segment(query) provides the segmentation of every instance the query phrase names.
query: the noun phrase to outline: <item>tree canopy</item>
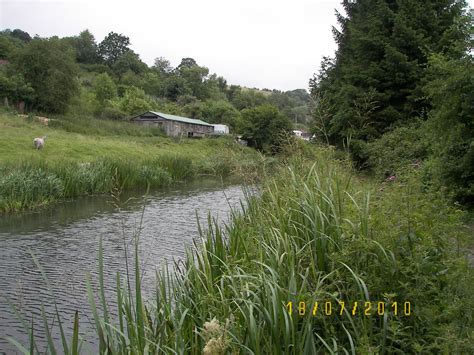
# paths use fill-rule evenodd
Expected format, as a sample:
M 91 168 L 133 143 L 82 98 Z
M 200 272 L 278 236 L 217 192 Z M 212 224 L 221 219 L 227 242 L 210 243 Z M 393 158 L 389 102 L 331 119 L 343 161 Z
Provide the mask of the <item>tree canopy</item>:
M 292 127 L 291 123 L 288 118 L 283 115 L 276 107 L 267 104 L 243 110 L 242 113 L 243 122 L 242 133 L 244 139 L 248 141 L 249 146 L 253 147 L 261 151 L 269 152 L 277 150 L 279 145 L 284 137 L 291 131 Z
M 98 46 L 98 53 L 100 56 L 107 64 L 111 65 L 117 62 L 118 59 L 126 52 L 130 50 L 129 45 L 130 45 L 130 41 L 128 37 L 114 32 L 110 32 Z
M 19 71 L 34 90 L 35 94 L 35 98 L 32 105 L 39 110 L 46 112 L 60 113 L 66 111 L 71 99 L 78 91 L 78 84 L 76 78 L 78 70 L 74 57 L 74 52 L 62 42 L 57 39 L 51 39 L 47 40 L 43 39 L 35 38 L 28 43 L 25 47 L 17 51 L 14 60 L 14 64 Z

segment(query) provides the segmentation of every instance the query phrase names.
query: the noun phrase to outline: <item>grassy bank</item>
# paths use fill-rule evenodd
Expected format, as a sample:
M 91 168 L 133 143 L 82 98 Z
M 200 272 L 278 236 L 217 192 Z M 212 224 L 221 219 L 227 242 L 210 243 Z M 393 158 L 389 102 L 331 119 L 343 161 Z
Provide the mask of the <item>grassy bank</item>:
M 135 276 L 130 284 L 117 274 L 117 310 L 108 309 L 103 285 L 95 298 L 91 286 L 89 298 L 94 315 L 101 352 L 112 354 L 182 353 L 191 354 L 305 354 L 328 353 L 370 354 L 399 353 L 469 353 L 474 344 L 472 314 L 474 308 L 472 272 L 458 252 L 457 243 L 464 237 L 460 231 L 461 212 L 448 208 L 441 196 L 423 191 L 415 172 L 398 181 L 379 185 L 359 181 L 345 163 L 335 162 L 332 151 L 319 151 L 314 155 L 308 152 L 290 158 L 273 177 L 266 177 L 259 197 L 248 197 L 246 211 L 235 211 L 232 223 L 224 228 L 210 221 L 200 246 L 188 252 L 184 261 L 171 270 L 159 273 L 154 300 L 142 300 L 138 258 L 135 263 Z M 77 353 L 80 346 L 77 323 L 72 339 L 63 338 L 63 352 Z M 103 276 L 102 258 L 99 254 L 99 270 Z M 29 346 L 34 350 L 35 344 L 33 340 Z M 115 320 L 109 314 L 119 314 Z
M 99 120 L 83 117 L 60 117 L 50 122 L 50 126 L 45 126 L 33 119 L 23 118 L 11 114 L 3 113 L 0 118 L 0 211 L 12 211 L 39 207 L 63 198 L 70 198 L 86 194 L 108 193 L 114 188 L 140 188 L 165 186 L 178 181 L 184 181 L 203 175 L 226 176 L 245 169 L 249 174 L 257 168 L 260 157 L 253 150 L 239 146 L 230 139 L 175 140 L 163 136 L 160 130 L 138 127 L 127 122 L 115 122 Z M 39 136 L 48 136 L 44 150 L 38 151 L 33 148 L 32 139 Z

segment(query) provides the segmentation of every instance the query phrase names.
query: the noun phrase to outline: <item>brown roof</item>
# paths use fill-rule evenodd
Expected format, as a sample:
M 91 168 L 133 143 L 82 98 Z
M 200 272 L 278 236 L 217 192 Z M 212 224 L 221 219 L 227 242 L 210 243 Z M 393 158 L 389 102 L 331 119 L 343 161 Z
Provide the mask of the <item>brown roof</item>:
M 4 59 L 0 59 L 0 65 L 4 65 L 9 64 L 9 61 Z

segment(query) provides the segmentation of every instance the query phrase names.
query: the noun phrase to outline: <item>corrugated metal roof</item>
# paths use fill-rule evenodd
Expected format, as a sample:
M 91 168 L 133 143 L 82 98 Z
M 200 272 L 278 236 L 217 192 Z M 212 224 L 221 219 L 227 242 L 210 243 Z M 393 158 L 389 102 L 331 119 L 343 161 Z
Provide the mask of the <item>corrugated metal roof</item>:
M 154 111 L 147 111 L 168 120 L 177 121 L 192 124 L 202 125 L 209 126 L 214 126 L 210 124 L 198 119 L 193 119 L 185 117 L 177 116 Z

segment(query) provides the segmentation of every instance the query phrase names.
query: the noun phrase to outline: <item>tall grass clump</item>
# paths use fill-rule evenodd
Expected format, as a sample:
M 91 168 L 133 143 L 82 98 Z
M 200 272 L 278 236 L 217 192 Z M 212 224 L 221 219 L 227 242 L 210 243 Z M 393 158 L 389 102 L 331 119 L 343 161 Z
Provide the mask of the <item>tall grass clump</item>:
M 137 245 L 135 252 L 134 277 L 127 278 L 117 275 L 116 289 L 118 309 L 113 311 L 107 308 L 102 282 L 96 301 L 90 288 L 89 293 L 101 353 L 229 354 L 238 353 L 269 354 L 307 354 L 330 353 L 367 354 L 400 353 L 469 353 L 474 344 L 472 318 L 472 275 L 465 261 L 458 255 L 455 244 L 459 234 L 459 212 L 446 208 L 440 196 L 426 196 L 414 179 L 381 186 L 365 185 L 359 181 L 344 161 L 335 161 L 333 151 L 319 150 L 311 155 L 308 150 L 290 158 L 262 183 L 259 196 L 247 194 L 245 207 L 233 211 L 232 221 L 223 227 L 209 216 L 205 229 L 200 227 L 201 242 L 188 249 L 183 260 L 157 273 L 156 291 L 152 299 L 144 300 L 141 291 Z M 103 277 L 101 252 L 99 258 L 99 272 Z
M 140 157 L 123 156 L 114 153 L 99 158 L 80 160 L 75 158 L 57 159 L 45 159 L 40 155 L 17 161 L 9 160 L 4 163 L 0 171 L 0 212 L 39 208 L 60 199 L 77 197 L 83 195 L 102 194 L 111 192 L 114 188 L 143 191 L 149 188 L 158 188 L 168 186 L 173 183 L 184 182 L 202 176 L 212 176 L 218 178 L 223 178 L 233 175 L 251 178 L 260 167 L 258 162 L 264 159 L 240 150 L 233 141 L 233 147 L 227 147 L 222 143 L 207 150 L 209 142 L 203 142 L 195 145 L 198 151 L 195 155 L 187 151 L 181 152 L 173 152 L 165 151 L 155 155 Z
M 34 168 L 28 164 L 24 164 L 20 168 L 9 171 L 4 168 L 0 175 L 0 210 L 18 210 L 30 207 L 33 204 L 38 205 L 45 204 L 63 197 L 65 188 L 64 183 L 56 174 L 48 172 L 44 167 L 40 166 Z
M 229 174 L 230 168 L 224 171 L 220 170 L 209 171 L 203 168 L 207 163 L 203 162 L 211 158 L 203 157 L 199 162 L 185 155 L 166 153 L 153 158 L 147 158 L 139 160 L 131 160 L 127 158 L 106 157 L 87 162 L 80 162 L 72 160 L 67 160 L 47 162 L 40 160 L 36 160 L 23 163 L 14 163 L 6 164 L 0 172 L 0 211 L 9 211 L 36 208 L 63 198 L 73 198 L 81 195 L 109 193 L 115 188 L 144 190 L 149 187 L 154 188 L 168 186 L 172 183 L 187 181 L 199 175 L 225 176 Z

